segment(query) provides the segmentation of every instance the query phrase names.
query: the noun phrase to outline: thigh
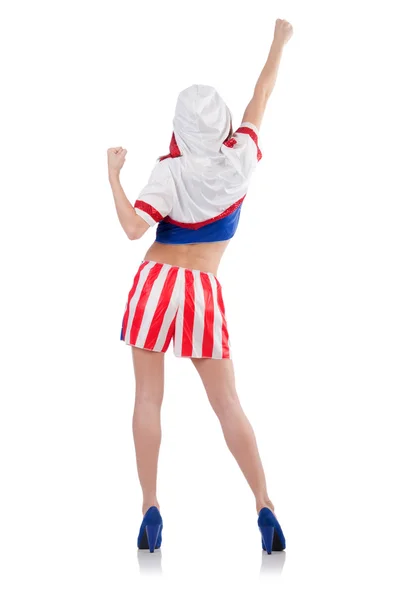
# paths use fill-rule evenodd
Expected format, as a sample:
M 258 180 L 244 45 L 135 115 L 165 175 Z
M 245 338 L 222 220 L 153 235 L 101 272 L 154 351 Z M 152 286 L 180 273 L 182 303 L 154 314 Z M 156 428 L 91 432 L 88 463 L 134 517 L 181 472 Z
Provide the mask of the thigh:
M 201 378 L 209 400 L 214 410 L 217 414 L 233 406 L 239 405 L 239 400 L 235 385 L 235 379 L 233 363 L 231 359 L 209 359 L 191 358 L 192 361 Z
M 158 403 L 161 404 L 164 391 L 164 353 L 141 349 L 133 346 L 132 349 L 132 354 L 135 377 L 136 400 L 141 401 Z

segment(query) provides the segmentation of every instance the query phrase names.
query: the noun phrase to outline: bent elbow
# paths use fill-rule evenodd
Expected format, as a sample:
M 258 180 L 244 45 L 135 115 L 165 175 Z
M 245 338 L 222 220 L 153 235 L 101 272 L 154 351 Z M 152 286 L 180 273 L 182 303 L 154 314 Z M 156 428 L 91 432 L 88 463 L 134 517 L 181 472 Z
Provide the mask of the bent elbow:
M 141 238 L 144 232 L 135 228 L 128 230 L 126 233 L 129 240 L 136 240 Z
M 126 233 L 129 240 L 134 240 L 138 239 L 139 236 L 138 236 L 136 231 L 134 230 L 128 230 Z

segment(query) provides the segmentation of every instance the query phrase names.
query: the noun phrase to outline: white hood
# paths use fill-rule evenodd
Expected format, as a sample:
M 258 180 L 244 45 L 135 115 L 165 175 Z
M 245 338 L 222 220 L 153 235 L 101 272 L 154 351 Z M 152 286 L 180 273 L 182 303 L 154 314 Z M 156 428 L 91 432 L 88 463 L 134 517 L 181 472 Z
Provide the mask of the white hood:
M 225 143 L 229 136 L 232 122 L 232 114 L 228 107 L 214 87 L 195 84 L 181 91 L 178 97 L 173 122 L 173 134 L 170 146 L 170 154 L 161 158 L 155 165 L 148 182 L 139 195 L 140 206 L 146 206 L 147 214 L 144 209 L 139 209 L 138 213 L 154 225 L 158 216 L 167 216 L 179 223 L 193 224 L 217 218 L 232 207 L 244 197 L 247 191 L 249 179 L 258 161 L 258 152 L 256 140 L 259 130 L 251 123 L 242 123 L 229 140 Z M 154 208 L 154 217 L 149 215 Z
M 211 86 L 195 84 L 182 91 L 178 96 L 173 123 L 175 137 L 182 154 L 206 155 L 219 154 L 222 144 L 229 135 L 232 119 L 231 112 L 215 88 Z

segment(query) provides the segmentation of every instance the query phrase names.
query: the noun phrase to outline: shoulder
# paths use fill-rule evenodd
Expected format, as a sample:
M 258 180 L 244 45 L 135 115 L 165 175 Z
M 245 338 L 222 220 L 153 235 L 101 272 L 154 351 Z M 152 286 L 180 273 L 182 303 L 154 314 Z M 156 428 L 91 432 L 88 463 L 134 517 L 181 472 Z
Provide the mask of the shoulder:
M 233 170 L 245 179 L 249 179 L 262 157 L 262 153 L 259 147 L 259 132 L 256 126 L 250 122 L 244 121 L 235 131 L 229 139 L 224 142 L 221 149 L 221 153 L 225 156 L 226 160 Z
M 245 148 L 249 151 L 255 150 L 258 163 L 262 157 L 259 141 L 259 130 L 252 122 L 244 121 L 233 134 L 229 139 L 224 142 L 224 146 L 228 148 L 234 148 L 237 150 Z
M 150 177 L 150 181 L 165 181 L 171 178 L 171 172 L 169 162 L 168 160 L 161 160 L 157 159 L 152 169 Z

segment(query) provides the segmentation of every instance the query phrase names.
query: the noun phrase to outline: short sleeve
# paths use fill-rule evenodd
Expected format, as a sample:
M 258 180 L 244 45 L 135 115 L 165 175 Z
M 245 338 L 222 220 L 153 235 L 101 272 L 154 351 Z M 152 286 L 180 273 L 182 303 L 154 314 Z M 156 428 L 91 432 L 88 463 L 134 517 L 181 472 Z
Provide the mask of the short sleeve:
M 233 133 L 232 137 L 223 143 L 221 151 L 228 159 L 239 173 L 245 178 L 249 178 L 252 173 L 261 159 L 262 155 L 259 145 L 259 132 L 256 126 L 249 122 L 243 122 L 237 130 Z
M 168 215 L 172 209 L 174 196 L 173 191 L 173 181 L 172 176 L 166 161 L 156 162 L 149 178 L 148 182 L 139 194 L 134 206 L 136 213 L 148 223 L 151 227 L 155 225 Z

